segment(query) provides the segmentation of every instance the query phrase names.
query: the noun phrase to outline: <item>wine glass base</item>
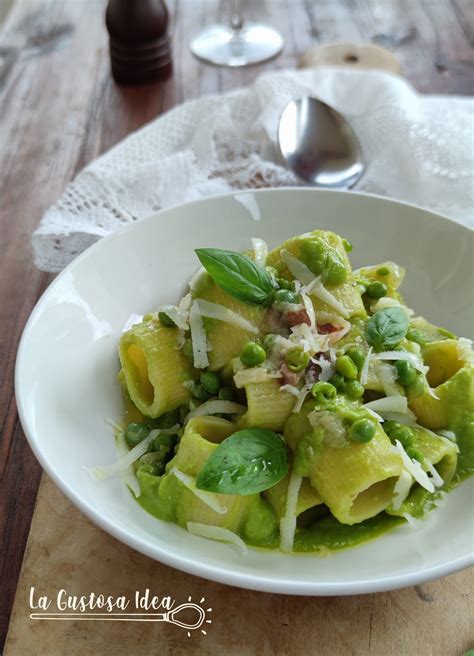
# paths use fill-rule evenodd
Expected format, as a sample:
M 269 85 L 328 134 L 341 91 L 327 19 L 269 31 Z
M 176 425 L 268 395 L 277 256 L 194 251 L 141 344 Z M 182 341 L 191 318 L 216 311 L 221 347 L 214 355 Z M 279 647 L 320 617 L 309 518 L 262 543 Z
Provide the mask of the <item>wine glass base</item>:
M 224 25 L 216 25 L 206 29 L 193 39 L 190 45 L 191 51 L 196 57 L 208 63 L 220 66 L 241 67 L 260 63 L 276 57 L 281 51 L 283 47 L 283 39 L 280 33 L 272 28 L 262 24 L 249 22 L 244 24 L 241 30 L 235 31 Z

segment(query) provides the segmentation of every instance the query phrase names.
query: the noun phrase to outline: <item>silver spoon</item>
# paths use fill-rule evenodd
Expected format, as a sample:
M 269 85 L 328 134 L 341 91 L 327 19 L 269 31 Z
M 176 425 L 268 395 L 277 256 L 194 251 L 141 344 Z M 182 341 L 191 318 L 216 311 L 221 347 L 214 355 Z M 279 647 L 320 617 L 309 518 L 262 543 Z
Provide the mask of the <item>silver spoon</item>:
M 298 177 L 319 187 L 345 189 L 352 187 L 359 179 L 364 171 L 364 165 L 360 145 L 350 125 L 336 110 L 316 98 L 305 97 L 288 103 L 281 115 L 278 130 L 278 140 L 281 153 L 287 165 Z

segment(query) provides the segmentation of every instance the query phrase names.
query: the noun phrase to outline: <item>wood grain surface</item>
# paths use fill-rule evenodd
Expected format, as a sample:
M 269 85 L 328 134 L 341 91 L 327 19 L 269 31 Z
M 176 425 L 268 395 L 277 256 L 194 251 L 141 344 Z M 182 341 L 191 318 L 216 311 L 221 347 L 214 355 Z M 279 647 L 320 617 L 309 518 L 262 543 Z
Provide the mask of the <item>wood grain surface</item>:
M 293 66 L 305 49 L 319 43 L 348 40 L 378 43 L 394 51 L 401 62 L 404 75 L 422 92 L 472 94 L 474 7 L 473 0 L 265 0 L 245 3 L 247 17 L 269 21 L 285 35 L 285 52 L 272 63 L 243 70 L 228 70 L 210 67 L 193 60 L 188 47 L 190 36 L 203 25 L 225 18 L 229 0 L 168 0 L 172 21 L 174 75 L 166 83 L 139 87 L 120 88 L 111 81 L 105 28 L 103 22 L 106 0 L 16 0 L 0 30 L 0 384 L 0 424 L 2 432 L 0 468 L 0 543 L 3 547 L 0 562 L 0 649 L 3 642 L 31 520 L 41 471 L 25 440 L 19 421 L 14 397 L 13 378 L 17 345 L 25 322 L 34 304 L 52 278 L 34 268 L 29 238 L 45 209 L 60 195 L 65 186 L 83 166 L 133 130 L 183 100 L 248 84 L 262 71 Z
M 349 656 L 462 656 L 474 643 L 472 620 L 474 613 L 474 569 L 430 583 L 392 592 L 357 596 L 314 598 L 278 595 L 238 589 L 211 582 L 171 569 L 133 551 L 90 523 L 62 494 L 47 477 L 43 476 L 13 611 L 4 656 L 148 655 L 175 656 L 212 655 L 239 656 Z M 205 597 L 204 609 L 213 608 L 207 615 L 212 623 L 204 625 L 205 635 L 196 629 L 188 638 L 186 630 L 170 624 L 91 621 L 51 621 L 30 619 L 30 589 L 35 588 L 34 599 L 46 594 L 52 601 L 51 611 L 55 609 L 57 593 L 64 588 L 70 596 L 88 595 L 93 592 L 116 597 L 124 595 L 132 602 L 127 612 L 134 611 L 134 595 L 149 590 L 152 595 L 173 597 L 177 606 L 191 597 L 196 603 Z M 314 567 L 324 566 L 324 561 L 316 559 Z

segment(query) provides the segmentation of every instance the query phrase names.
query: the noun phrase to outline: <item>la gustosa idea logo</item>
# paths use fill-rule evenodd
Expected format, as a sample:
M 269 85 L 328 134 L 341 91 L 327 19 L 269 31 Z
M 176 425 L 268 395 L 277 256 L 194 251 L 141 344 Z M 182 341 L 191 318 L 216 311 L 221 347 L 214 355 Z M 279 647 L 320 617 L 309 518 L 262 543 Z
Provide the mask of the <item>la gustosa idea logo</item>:
M 204 596 L 196 604 L 190 595 L 186 602 L 178 604 L 176 600 L 169 596 L 160 597 L 152 594 L 148 588 L 144 591 L 136 591 L 132 597 L 124 595 L 115 596 L 98 594 L 91 592 L 86 595 L 71 595 L 64 589 L 59 590 L 54 597 L 38 594 L 33 586 L 29 594 L 30 620 L 107 621 L 150 622 L 166 622 L 186 630 L 189 638 L 194 631 L 200 630 L 202 634 L 206 635 L 206 625 L 213 623 L 209 616 L 213 608 L 206 608 Z

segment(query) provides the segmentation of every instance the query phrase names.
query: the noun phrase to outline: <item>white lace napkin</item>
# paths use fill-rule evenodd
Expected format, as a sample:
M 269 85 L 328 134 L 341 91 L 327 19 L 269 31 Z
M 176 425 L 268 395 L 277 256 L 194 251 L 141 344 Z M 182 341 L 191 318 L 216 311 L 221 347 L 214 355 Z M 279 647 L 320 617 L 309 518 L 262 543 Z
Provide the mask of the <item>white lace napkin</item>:
M 308 94 L 316 96 L 333 106 L 348 118 L 361 143 L 368 170 L 357 186 L 358 190 L 385 195 L 427 207 L 473 226 L 474 185 L 473 181 L 474 161 L 473 132 L 474 100 L 450 96 L 429 96 L 418 94 L 401 78 L 381 72 L 326 68 L 310 70 L 281 72 L 262 76 L 250 87 L 222 95 L 209 96 L 185 103 L 153 121 L 127 138 L 83 170 L 67 188 L 57 203 L 47 211 L 33 237 L 37 267 L 49 271 L 58 271 L 95 241 L 127 224 L 165 207 L 202 197 L 236 189 L 302 184 L 283 165 L 276 144 L 276 132 L 279 117 L 288 100 Z

